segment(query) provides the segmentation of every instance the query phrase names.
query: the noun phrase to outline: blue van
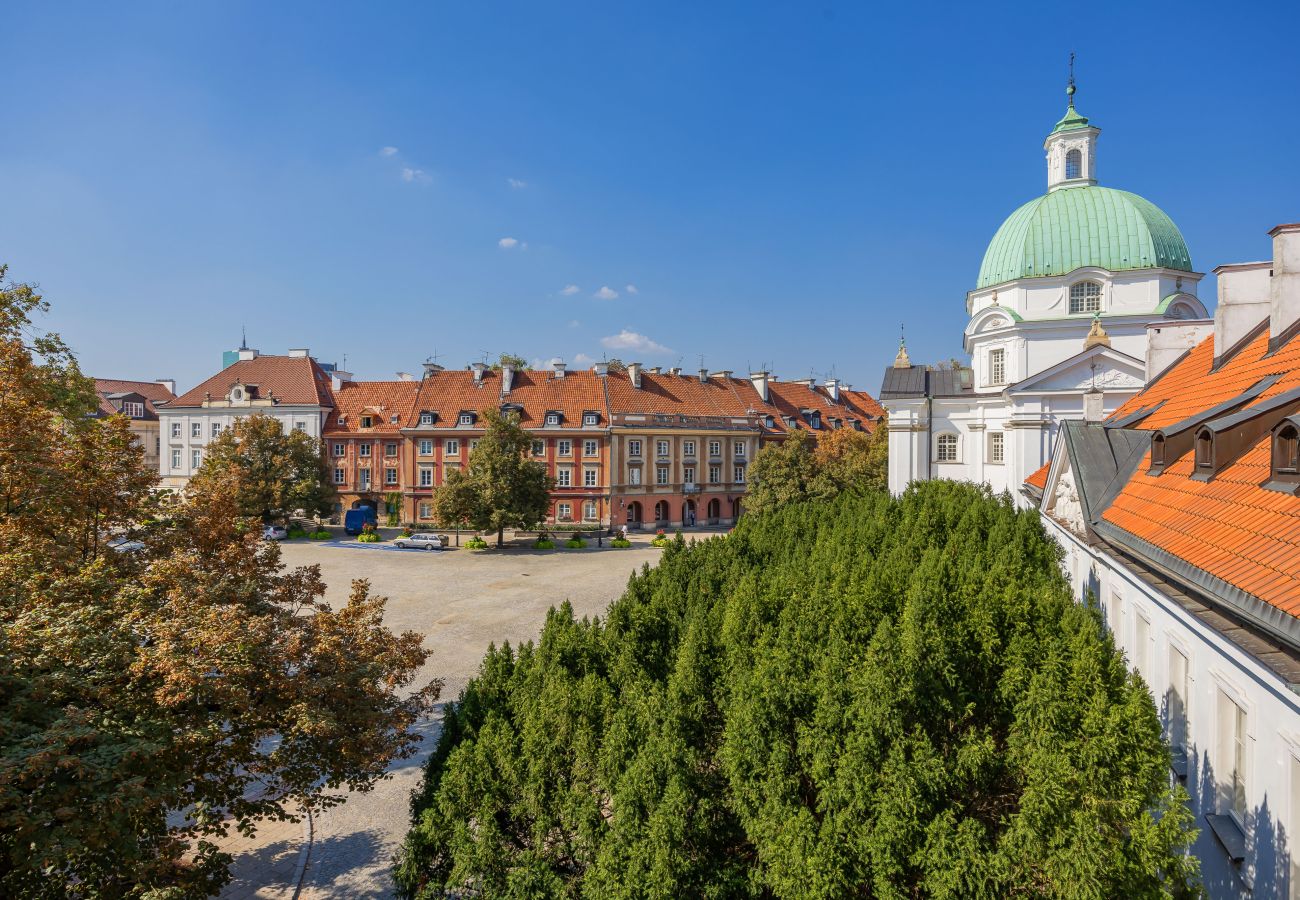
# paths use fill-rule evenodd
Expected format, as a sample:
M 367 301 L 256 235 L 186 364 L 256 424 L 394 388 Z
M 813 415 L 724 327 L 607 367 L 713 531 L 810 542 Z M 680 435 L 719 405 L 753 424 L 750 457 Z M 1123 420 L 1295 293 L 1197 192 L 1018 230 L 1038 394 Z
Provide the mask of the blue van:
M 366 523 L 377 527 L 377 515 L 374 507 L 365 506 L 346 511 L 344 519 L 344 530 L 347 535 L 357 535 L 361 534 Z

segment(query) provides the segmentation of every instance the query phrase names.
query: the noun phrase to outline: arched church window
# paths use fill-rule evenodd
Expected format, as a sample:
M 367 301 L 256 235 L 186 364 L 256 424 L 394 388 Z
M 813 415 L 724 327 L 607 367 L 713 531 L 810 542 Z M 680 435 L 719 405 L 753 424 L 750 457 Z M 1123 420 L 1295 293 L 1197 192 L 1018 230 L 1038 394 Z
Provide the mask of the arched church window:
M 1065 175 L 1066 179 L 1077 179 L 1081 177 L 1082 161 L 1082 155 L 1080 149 L 1072 149 L 1067 152 L 1065 160 Z
M 958 440 L 956 434 L 946 433 L 938 435 L 936 442 L 936 459 L 940 462 L 957 462 L 957 452 Z
M 1092 281 L 1084 281 L 1071 285 L 1069 294 L 1071 314 L 1093 313 L 1101 310 L 1101 285 Z

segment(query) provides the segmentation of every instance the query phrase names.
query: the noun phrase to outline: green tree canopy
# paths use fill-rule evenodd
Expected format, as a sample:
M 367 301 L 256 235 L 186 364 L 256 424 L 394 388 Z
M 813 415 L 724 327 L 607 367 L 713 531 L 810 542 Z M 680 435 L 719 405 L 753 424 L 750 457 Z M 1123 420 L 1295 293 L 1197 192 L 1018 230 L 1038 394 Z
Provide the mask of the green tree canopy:
M 382 776 L 389 762 L 414 751 L 413 724 L 437 696 L 436 684 L 406 692 L 426 656 L 418 634 L 394 635 L 382 625 L 383 603 L 358 582 L 349 601 L 333 610 L 320 601 L 325 588 L 315 567 L 283 572 L 277 545 L 261 541 L 257 522 L 242 517 L 238 469 L 226 468 L 186 499 L 154 502 L 155 473 L 148 472 L 123 416 L 93 418 L 94 388 L 58 336 L 35 333 L 31 317 L 45 306 L 29 285 L 4 284 L 0 294 L 0 896 L 30 898 L 192 897 L 215 893 L 228 879 L 228 859 L 210 839 L 267 817 L 292 817 L 297 804 L 327 805 L 340 800 L 340 789 L 365 789 Z M 109 538 L 134 531 L 145 547 L 134 553 L 107 549 Z
M 519 425 L 517 414 L 504 414 L 496 409 L 488 409 L 484 414 L 486 429 L 476 449 L 471 453 L 467 470 L 453 469 L 434 496 L 435 510 L 439 521 L 447 525 L 460 524 L 483 531 L 496 531 L 498 547 L 503 542 L 504 528 L 532 528 L 545 519 L 550 507 L 550 492 L 554 483 L 543 464 L 527 458 L 533 438 Z
M 404 898 L 470 893 L 493 897 L 838 898 L 1154 897 L 1180 895 L 1195 876 L 1195 860 L 1183 854 L 1192 836 L 1185 795 L 1168 787 L 1169 756 L 1152 699 L 1112 643 L 1095 612 L 1074 603 L 1059 568 L 1059 550 L 1031 513 L 972 485 L 933 481 L 894 499 L 878 491 L 792 505 L 743 519 L 731 535 L 688 545 L 678 541 L 611 606 L 607 621 L 575 620 L 568 606 L 551 612 L 538 643 L 492 650 L 447 717 L 439 746 L 429 762 L 396 874 Z
M 887 430 L 883 417 L 871 433 L 846 428 L 822 432 L 815 436 L 801 429 L 791 430 L 783 441 L 764 445 L 757 453 L 748 473 L 749 489 L 745 502 L 746 510 L 752 514 L 774 510 L 791 503 L 832 497 L 843 491 L 882 490 L 888 488 L 888 445 Z
M 337 494 L 328 473 L 327 464 L 320 441 L 303 431 L 285 430 L 280 420 L 261 413 L 240 418 L 207 446 L 201 468 L 190 483 L 192 490 L 205 491 L 216 481 L 226 480 L 235 486 L 240 515 L 258 517 L 265 521 L 285 518 L 300 509 L 311 515 L 326 515 L 333 509 Z

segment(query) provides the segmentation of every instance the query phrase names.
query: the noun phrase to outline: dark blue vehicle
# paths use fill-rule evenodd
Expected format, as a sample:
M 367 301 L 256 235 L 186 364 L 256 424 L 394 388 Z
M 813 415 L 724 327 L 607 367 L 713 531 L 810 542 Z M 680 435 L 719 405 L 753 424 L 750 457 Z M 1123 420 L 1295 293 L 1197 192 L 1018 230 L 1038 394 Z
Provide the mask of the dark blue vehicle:
M 374 507 L 365 506 L 346 511 L 344 519 L 344 530 L 347 535 L 357 535 L 361 534 L 366 523 L 377 527 L 377 515 Z

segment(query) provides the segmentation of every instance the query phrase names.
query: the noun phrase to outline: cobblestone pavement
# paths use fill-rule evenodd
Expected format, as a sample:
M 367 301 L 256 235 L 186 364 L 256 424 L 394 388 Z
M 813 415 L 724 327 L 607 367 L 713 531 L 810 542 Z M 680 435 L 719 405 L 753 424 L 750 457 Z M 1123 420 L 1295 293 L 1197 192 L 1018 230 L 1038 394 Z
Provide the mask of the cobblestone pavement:
M 660 551 L 648 546 L 649 535 L 637 535 L 632 548 L 621 550 L 543 551 L 517 550 L 476 552 L 460 549 L 438 552 L 369 552 L 364 545 L 291 543 L 283 545 L 283 561 L 290 566 L 318 564 L 329 587 L 328 602 L 345 603 L 353 578 L 369 578 L 373 593 L 389 597 L 385 621 L 394 631 L 415 630 L 426 635 L 425 646 L 433 652 L 418 683 L 439 676 L 446 681 L 441 699 L 454 701 L 491 643 L 520 642 L 538 637 L 548 609 L 568 599 L 578 616 L 602 615 L 611 601 L 622 593 L 630 575 L 644 563 L 657 561 Z M 390 863 L 409 825 L 409 796 L 419 782 L 423 763 L 437 739 L 437 716 L 420 726 L 425 737 L 416 756 L 395 763 L 388 778 L 368 793 L 351 795 L 344 804 L 316 815 L 299 898 L 391 898 Z M 294 871 L 303 841 L 302 825 L 273 824 L 259 830 L 255 839 L 236 849 L 235 880 L 222 895 L 223 900 L 294 897 Z

